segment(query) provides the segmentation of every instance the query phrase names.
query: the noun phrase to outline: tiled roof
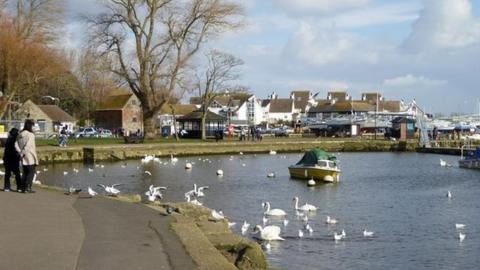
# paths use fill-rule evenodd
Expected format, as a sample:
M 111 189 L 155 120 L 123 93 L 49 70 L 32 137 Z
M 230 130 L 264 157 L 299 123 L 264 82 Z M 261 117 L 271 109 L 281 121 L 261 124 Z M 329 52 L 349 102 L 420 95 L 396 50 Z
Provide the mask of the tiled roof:
M 269 112 L 272 113 L 288 113 L 292 112 L 293 102 L 293 100 L 291 99 L 272 99 L 270 103 L 270 108 Z
M 317 106 L 310 109 L 309 112 L 326 112 L 324 113 L 333 112 L 351 112 L 352 110 L 356 112 L 364 112 L 373 111 L 375 110 L 375 106 L 363 101 L 338 101 L 340 102 L 335 102 L 334 104 L 323 102 L 319 102 Z
M 379 111 L 398 112 L 402 111 L 401 110 L 401 102 L 399 101 L 380 101 L 379 104 Z
M 201 118 L 201 113 L 203 112 L 196 110 L 198 111 L 194 111 L 183 116 L 178 118 L 180 120 L 200 120 Z M 210 111 L 207 111 L 207 114 L 206 119 L 211 121 L 212 120 L 226 120 L 226 118 L 220 115 L 214 113 Z
M 265 99 L 261 101 L 261 107 L 265 107 L 269 105 L 267 104 L 270 104 L 271 100 L 269 99 Z
M 185 115 L 196 110 L 197 110 L 197 106 L 193 104 L 173 104 L 173 107 L 175 111 L 175 114 L 179 116 L 181 115 Z M 172 109 L 170 105 L 171 104 L 166 104 L 162 107 L 161 112 L 161 113 L 170 114 L 171 116 L 172 112 Z
M 103 101 L 103 102 L 98 105 L 97 106 L 96 110 L 122 110 L 125 106 L 129 99 L 131 98 L 132 94 L 125 94 L 123 95 L 119 95 L 107 96 Z
M 294 105 L 296 109 L 300 109 L 302 113 L 304 113 L 308 103 L 308 101 L 310 97 L 310 91 L 292 91 L 291 94 L 293 94 L 294 98 Z
M 55 105 L 37 105 L 52 121 L 65 122 L 75 122 L 76 120 L 75 118 L 57 106 Z
M 336 99 L 338 101 L 345 101 L 347 96 L 348 95 L 346 91 L 329 91 L 327 95 L 332 97 L 332 99 Z

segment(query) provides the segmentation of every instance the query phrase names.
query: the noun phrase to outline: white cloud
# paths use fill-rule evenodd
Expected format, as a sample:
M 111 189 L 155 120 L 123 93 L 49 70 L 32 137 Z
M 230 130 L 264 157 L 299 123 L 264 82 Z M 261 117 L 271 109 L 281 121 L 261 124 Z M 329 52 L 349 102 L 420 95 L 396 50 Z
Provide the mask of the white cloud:
M 379 25 L 389 23 L 399 23 L 412 21 L 418 18 L 418 11 L 420 10 L 421 6 L 413 2 L 403 2 L 399 3 L 392 3 L 380 5 L 370 5 L 360 8 L 347 11 L 328 17 L 319 19 L 319 23 L 326 26 L 334 24 L 337 28 L 350 28 L 363 27 L 375 25 Z
M 420 14 L 419 19 L 414 23 L 412 32 L 405 43 L 406 48 L 412 49 L 418 51 L 425 51 L 435 49 L 450 49 L 461 48 L 480 43 L 480 23 L 479 19 L 473 16 L 471 4 L 469 0 L 424 0 L 424 8 Z
M 360 7 L 372 1 L 373 0 L 298 0 L 294 1 L 290 0 L 272 0 L 273 5 L 292 15 L 302 15 L 316 13 L 325 13 L 332 12 L 354 8 Z
M 409 74 L 406 75 L 384 80 L 383 84 L 387 87 L 396 87 L 400 88 L 407 87 L 415 87 L 413 86 L 422 87 L 428 87 L 439 86 L 447 84 L 448 82 L 444 80 L 438 80 L 432 79 L 422 76 L 416 76 Z
M 339 32 L 334 29 L 330 29 L 318 28 L 304 21 L 291 36 L 284 49 L 284 56 L 300 63 L 320 66 L 330 63 L 349 61 L 355 60 L 356 61 L 373 63 L 378 60 L 377 53 L 364 47 L 364 41 L 357 36 L 349 33 L 343 33 Z

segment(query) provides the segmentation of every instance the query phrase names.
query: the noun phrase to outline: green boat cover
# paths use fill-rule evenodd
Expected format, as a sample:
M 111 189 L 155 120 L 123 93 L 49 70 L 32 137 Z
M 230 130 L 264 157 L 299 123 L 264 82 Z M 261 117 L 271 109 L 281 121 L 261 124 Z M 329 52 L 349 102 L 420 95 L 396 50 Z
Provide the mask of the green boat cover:
M 296 165 L 316 165 L 318 160 L 325 160 L 336 161 L 336 157 L 333 155 L 323 150 L 319 149 L 312 149 L 314 150 L 307 151 L 302 158 Z

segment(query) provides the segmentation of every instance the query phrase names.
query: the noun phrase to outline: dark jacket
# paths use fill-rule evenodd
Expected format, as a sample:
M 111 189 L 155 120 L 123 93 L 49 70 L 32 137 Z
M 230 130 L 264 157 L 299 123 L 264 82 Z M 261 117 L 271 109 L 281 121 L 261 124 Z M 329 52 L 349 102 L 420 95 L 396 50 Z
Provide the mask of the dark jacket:
M 19 166 L 21 158 L 15 147 L 16 137 L 9 136 L 6 141 L 3 159 L 5 166 L 11 166 L 9 167 Z

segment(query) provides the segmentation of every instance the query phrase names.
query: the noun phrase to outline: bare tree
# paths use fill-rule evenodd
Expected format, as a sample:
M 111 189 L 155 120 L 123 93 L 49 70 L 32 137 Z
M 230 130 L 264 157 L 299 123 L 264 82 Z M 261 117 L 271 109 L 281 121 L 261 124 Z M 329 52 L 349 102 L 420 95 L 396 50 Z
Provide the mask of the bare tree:
M 112 72 L 121 77 L 141 102 L 144 116 L 144 134 L 148 137 L 155 137 L 155 115 L 169 100 L 174 94 L 178 87 L 178 83 L 182 78 L 182 71 L 204 42 L 213 35 L 240 25 L 236 20 L 241 13 L 241 8 L 236 4 L 222 0 L 188 0 L 184 1 L 162 0 L 107 0 L 108 11 L 89 20 L 93 27 L 92 42 L 99 47 L 101 53 L 111 55 L 117 61 L 111 68 Z
M 44 41 L 50 42 L 56 39 L 59 32 L 59 28 L 63 19 L 65 7 L 64 6 L 65 1 L 59 0 L 17 0 L 11 2 L 16 2 L 15 8 L 14 21 L 17 33 L 21 37 L 25 39 L 32 39 L 41 36 Z
M 202 72 L 203 74 L 197 76 L 196 88 L 198 91 L 199 96 L 201 100 L 201 122 L 202 132 L 201 136 L 202 140 L 206 139 L 205 123 L 208 110 L 215 98 L 222 93 L 232 87 L 229 83 L 238 79 L 239 75 L 236 68 L 241 65 L 243 65 L 243 61 L 231 55 L 214 50 L 207 54 L 208 62 L 208 67 Z

